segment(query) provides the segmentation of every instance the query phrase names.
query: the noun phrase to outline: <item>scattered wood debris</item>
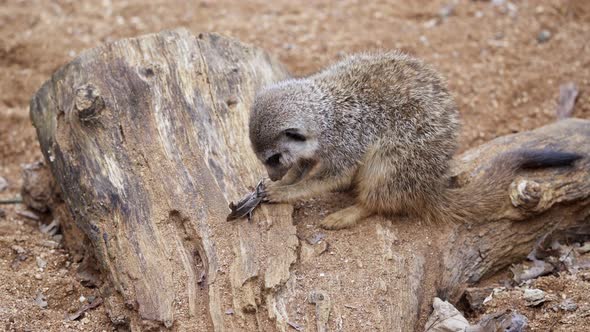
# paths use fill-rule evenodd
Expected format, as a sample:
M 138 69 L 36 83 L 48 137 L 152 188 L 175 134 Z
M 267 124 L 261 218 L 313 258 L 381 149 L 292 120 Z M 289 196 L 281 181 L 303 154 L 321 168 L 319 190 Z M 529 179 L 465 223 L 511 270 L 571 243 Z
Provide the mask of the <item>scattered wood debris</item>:
M 288 321 L 287 324 L 291 327 L 297 331 L 302 331 L 304 330 L 302 326 L 294 322 L 292 322 Z
M 59 219 L 55 218 L 51 223 L 47 224 L 41 224 L 40 223 L 39 228 L 42 233 L 48 234 L 52 236 L 57 234 L 59 230 L 60 224 Z
M 28 219 L 35 220 L 33 221 L 38 221 L 40 220 L 39 216 L 35 213 L 31 211 L 27 210 L 20 210 L 16 211 L 17 214 Z
M 526 330 L 528 322 L 526 317 L 518 313 L 509 310 L 491 314 L 484 316 L 476 325 L 471 325 L 459 311 L 451 304 L 435 297 L 433 304 L 433 311 L 426 324 L 425 329 L 426 332 L 452 332 L 456 331 L 475 332 L 491 332 L 502 331 L 521 332 Z
M 446 301 L 442 301 L 440 298 L 436 297 L 433 302 L 433 310 L 426 324 L 425 329 L 426 332 L 438 332 L 461 331 L 470 326 L 469 322 L 465 318 L 453 305 Z
M 479 310 L 484 303 L 487 298 L 492 296 L 493 292 L 493 288 L 491 287 L 479 288 L 473 287 L 471 288 L 467 288 L 464 295 L 466 300 L 469 305 L 470 309 L 475 311 Z
M 528 321 L 526 317 L 516 312 L 509 310 L 484 316 L 477 324 L 466 329 L 465 332 L 494 332 L 498 331 L 515 332 L 525 332 L 528 325 Z
M 327 292 L 319 290 L 313 290 L 309 295 L 308 302 L 315 305 L 316 319 L 316 330 L 319 332 L 323 332 L 328 331 L 328 322 L 331 309 L 331 302 L 330 297 Z
M 68 316 L 67 315 L 67 320 L 73 321 L 82 318 L 86 312 L 99 306 L 103 303 L 103 301 L 101 297 L 97 298 L 93 301 L 89 303 L 85 304 L 78 310 L 74 313 Z
M 578 89 L 575 83 L 571 82 L 567 82 L 569 83 L 562 84 L 559 89 L 559 96 L 556 111 L 557 118 L 560 119 L 571 117 L 573 112 L 575 103 L 578 96 Z

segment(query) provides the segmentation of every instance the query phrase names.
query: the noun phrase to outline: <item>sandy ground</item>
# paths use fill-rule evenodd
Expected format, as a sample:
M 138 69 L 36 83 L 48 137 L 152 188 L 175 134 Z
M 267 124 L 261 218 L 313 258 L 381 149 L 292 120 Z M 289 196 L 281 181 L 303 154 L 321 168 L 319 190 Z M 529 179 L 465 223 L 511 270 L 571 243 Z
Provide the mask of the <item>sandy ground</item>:
M 8 187 L 0 193 L 0 199 L 12 198 L 19 193 L 21 184 L 21 164 L 33 162 L 41 157 L 33 129 L 28 118 L 28 99 L 55 70 L 72 59 L 81 51 L 112 40 L 183 26 L 194 32 L 213 31 L 229 35 L 263 48 L 280 59 L 296 76 L 310 73 L 349 52 L 398 48 L 416 55 L 431 63 L 446 76 L 463 118 L 461 151 L 501 135 L 531 129 L 554 121 L 559 85 L 569 82 L 576 83 L 580 92 L 574 113 L 575 117 L 590 118 L 590 0 L 492 1 L 353 1 L 196 1 L 84 1 L 0 0 L 0 176 L 8 180 Z M 39 231 L 38 223 L 16 214 L 25 207 L 17 205 L 2 205 L 6 216 L 0 218 L 0 301 L 0 329 L 21 331 L 112 330 L 102 306 L 89 312 L 84 319 L 66 323 L 64 317 L 84 304 L 79 298 L 95 296 L 95 290 L 83 287 L 76 279 L 77 259 L 64 250 L 46 246 L 50 236 Z M 507 308 L 520 309 L 531 321 L 532 331 L 584 331 L 590 324 L 589 318 L 575 312 L 553 311 L 549 305 L 533 308 L 523 307 L 516 290 L 494 298 L 486 312 Z M 582 307 L 590 301 L 588 282 L 566 275 L 558 277 L 545 277 L 537 280 L 545 291 L 572 298 Z M 45 296 L 48 308 L 42 309 L 35 300 L 40 292 Z M 38 258 L 47 263 L 45 268 L 39 268 Z

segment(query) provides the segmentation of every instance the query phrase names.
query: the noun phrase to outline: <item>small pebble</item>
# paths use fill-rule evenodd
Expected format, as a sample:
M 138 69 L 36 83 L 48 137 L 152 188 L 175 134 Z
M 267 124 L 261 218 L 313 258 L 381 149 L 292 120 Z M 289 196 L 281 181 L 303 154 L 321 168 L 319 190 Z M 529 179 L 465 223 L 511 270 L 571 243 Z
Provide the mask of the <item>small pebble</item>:
M 425 36 L 423 35 L 419 37 L 419 41 L 423 44 L 427 46 L 429 43 L 428 38 Z
M 524 300 L 527 302 L 527 306 L 536 306 L 546 301 L 545 296 L 545 292 L 539 289 L 525 289 L 523 296 Z
M 544 43 L 548 41 L 551 37 L 551 32 L 547 30 L 541 30 L 537 36 L 537 41 L 540 43 Z
M 443 6 L 439 11 L 439 16 L 444 19 L 448 18 L 449 16 L 453 15 L 455 8 L 455 4 L 451 4 L 453 3 Z
M 323 240 L 326 236 L 326 234 L 322 233 L 315 233 L 307 238 L 306 240 L 310 245 L 314 245 L 318 243 Z
M 579 254 L 586 254 L 586 253 L 590 252 L 590 242 L 586 242 L 584 245 L 575 249 Z
M 423 25 L 424 27 L 429 29 L 432 28 L 433 28 L 438 25 L 439 21 L 440 20 L 436 19 L 437 18 L 426 21 Z
M 45 295 L 44 296 L 41 292 L 37 292 L 37 294 L 35 300 L 36 304 L 41 308 L 43 309 L 47 308 L 48 303 L 47 303 Z
M 516 5 L 511 2 L 509 2 L 506 4 L 506 8 L 508 12 L 508 14 L 512 17 L 516 17 L 518 9 Z
M 38 268 L 39 268 L 43 270 L 46 268 L 47 262 L 42 258 L 38 256 L 36 257 L 36 261 Z
M 40 274 L 36 274 L 34 275 L 35 279 L 40 280 L 42 280 L 42 275 Z
M 561 302 L 559 306 L 562 310 L 567 311 L 573 312 L 574 311 L 579 307 L 577 305 L 573 300 L 569 299 L 565 299 L 565 300 Z
M 0 176 L 0 192 L 5 190 L 8 186 L 8 182 L 5 178 Z
M 79 299 L 79 302 L 83 303 L 88 299 L 82 295 L 81 295 Z
M 26 252 L 26 250 L 22 247 L 18 245 L 13 245 L 11 248 L 18 254 L 25 254 Z
M 44 240 L 39 244 L 41 245 L 48 248 L 52 248 L 54 249 L 59 247 L 59 243 L 56 242 L 51 240 Z

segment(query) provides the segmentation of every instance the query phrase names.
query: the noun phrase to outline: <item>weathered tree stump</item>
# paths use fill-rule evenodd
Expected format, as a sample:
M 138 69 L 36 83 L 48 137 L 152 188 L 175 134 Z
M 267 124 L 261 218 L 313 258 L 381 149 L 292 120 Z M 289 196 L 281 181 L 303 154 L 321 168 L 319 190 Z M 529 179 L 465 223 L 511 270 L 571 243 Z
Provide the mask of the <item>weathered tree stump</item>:
M 293 219 L 293 208 L 288 205 L 264 205 L 254 213 L 253 221 L 225 222 L 229 201 L 241 197 L 264 174 L 249 147 L 246 118 L 256 90 L 265 84 L 288 77 L 286 70 L 262 51 L 210 33 L 194 37 L 184 29 L 120 41 L 90 50 L 58 71 L 36 94 L 31 103 L 31 115 L 46 159 L 77 222 L 91 242 L 108 282 L 100 289 L 112 321 L 136 329 L 239 331 L 305 329 L 353 331 L 371 329 L 398 331 L 420 330 L 436 292 L 456 298 L 464 286 L 496 271 L 525 256 L 540 237 L 552 231 L 583 225 L 590 214 L 590 164 L 587 157 L 573 167 L 522 174 L 506 192 L 506 206 L 481 224 L 477 219 L 468 225 L 422 225 L 419 220 L 373 218 L 352 229 L 333 232 L 318 231 L 315 212 L 331 204 L 299 208 Z M 456 186 L 487 175 L 487 165 L 499 152 L 525 147 L 550 147 L 590 155 L 590 121 L 565 120 L 535 131 L 502 137 L 456 158 Z

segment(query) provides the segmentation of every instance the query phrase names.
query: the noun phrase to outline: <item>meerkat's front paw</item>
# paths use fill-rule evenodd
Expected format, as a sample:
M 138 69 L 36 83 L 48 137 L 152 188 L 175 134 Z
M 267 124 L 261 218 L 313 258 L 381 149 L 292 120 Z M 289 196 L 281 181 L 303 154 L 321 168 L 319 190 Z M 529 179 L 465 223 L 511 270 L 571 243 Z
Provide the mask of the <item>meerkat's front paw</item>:
M 370 215 L 362 208 L 355 205 L 350 207 L 349 207 L 333 213 L 329 215 L 323 220 L 320 222 L 320 226 L 325 229 L 335 230 L 340 229 L 348 228 L 353 226 L 357 224 L 360 220 Z
M 279 203 L 288 202 L 287 198 L 285 194 L 285 186 L 281 186 L 279 182 L 272 182 L 268 180 L 264 182 L 264 189 L 263 193 L 265 201 L 272 203 Z

